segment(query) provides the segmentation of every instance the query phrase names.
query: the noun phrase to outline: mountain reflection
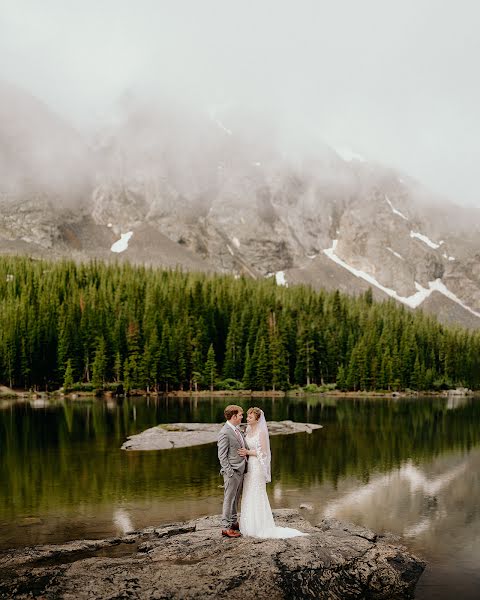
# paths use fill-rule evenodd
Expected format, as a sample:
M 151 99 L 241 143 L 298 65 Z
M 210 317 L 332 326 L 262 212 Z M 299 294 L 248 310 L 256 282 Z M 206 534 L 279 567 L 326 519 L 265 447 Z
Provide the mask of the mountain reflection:
M 411 461 L 385 475 L 375 477 L 366 485 L 361 485 L 327 504 L 323 512 L 324 516 L 360 523 L 375 530 L 388 530 L 407 537 L 416 537 L 426 532 L 432 527 L 440 525 L 456 508 L 449 505 L 455 504 L 458 487 L 462 485 L 462 476 L 473 469 L 476 458 L 474 453 L 452 466 L 449 463 L 458 461 L 458 457 L 437 459 L 428 465 L 429 472 L 415 465 Z

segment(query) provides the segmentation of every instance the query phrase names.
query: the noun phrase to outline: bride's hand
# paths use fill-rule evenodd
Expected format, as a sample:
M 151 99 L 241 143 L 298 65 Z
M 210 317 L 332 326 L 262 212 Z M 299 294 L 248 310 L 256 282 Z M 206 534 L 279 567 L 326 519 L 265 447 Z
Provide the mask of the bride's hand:
M 245 448 L 241 448 L 237 450 L 237 451 L 240 456 L 244 457 L 248 455 L 248 450 Z

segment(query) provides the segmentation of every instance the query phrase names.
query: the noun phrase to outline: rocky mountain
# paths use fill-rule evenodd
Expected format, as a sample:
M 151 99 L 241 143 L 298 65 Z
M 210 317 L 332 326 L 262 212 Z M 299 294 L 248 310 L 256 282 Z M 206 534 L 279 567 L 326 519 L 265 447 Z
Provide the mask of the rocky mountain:
M 243 274 L 256 278 L 275 275 L 279 284 L 309 283 L 315 287 L 358 293 L 371 287 L 377 299 L 392 297 L 407 306 L 432 312 L 441 320 L 476 328 L 480 326 L 480 210 L 460 207 L 433 196 L 415 180 L 395 170 L 320 144 L 307 144 L 281 135 L 280 130 L 249 114 L 229 113 L 212 108 L 209 114 L 198 113 L 165 103 L 144 102 L 128 96 L 117 106 L 110 124 L 88 142 L 43 104 L 20 90 L 0 85 L 0 252 L 56 258 L 122 260 L 189 269 Z

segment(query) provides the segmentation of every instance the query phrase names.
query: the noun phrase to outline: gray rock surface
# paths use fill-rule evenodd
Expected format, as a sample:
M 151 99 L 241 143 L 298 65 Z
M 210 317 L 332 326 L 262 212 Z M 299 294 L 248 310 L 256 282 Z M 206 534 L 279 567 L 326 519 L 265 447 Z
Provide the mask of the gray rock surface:
M 218 438 L 218 433 L 224 424 L 198 423 L 173 423 L 171 424 L 162 424 L 148 429 L 136 435 L 129 436 L 126 442 L 122 445 L 121 450 L 161 450 L 184 447 L 188 447 L 216 442 Z M 298 423 L 288 420 L 276 422 L 268 422 L 270 435 L 291 434 L 303 432 L 309 433 L 323 426 L 315 424 Z
M 91 599 L 104 600 L 116 598 L 151 599 L 199 599 L 206 598 L 259 599 L 340 599 L 345 600 L 365 598 L 388 600 L 413 598 L 414 588 L 426 565 L 401 546 L 366 529 L 332 520 L 324 520 L 317 526 L 312 526 L 300 517 L 297 511 L 285 509 L 274 512 L 277 524 L 292 526 L 310 534 L 306 537 L 261 540 L 253 538 L 228 539 L 221 536 L 219 517 L 208 517 L 189 522 L 142 530 L 117 539 L 94 541 L 79 541 L 57 546 L 42 546 L 0 553 L 0 599 L 21 599 L 31 598 L 76 600 Z

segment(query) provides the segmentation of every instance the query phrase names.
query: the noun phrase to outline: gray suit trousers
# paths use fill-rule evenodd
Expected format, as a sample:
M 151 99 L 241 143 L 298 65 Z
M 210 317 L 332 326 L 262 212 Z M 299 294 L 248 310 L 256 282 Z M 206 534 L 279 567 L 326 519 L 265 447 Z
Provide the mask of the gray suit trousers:
M 222 528 L 229 529 L 236 522 L 238 521 L 238 505 L 243 485 L 244 474 L 235 470 L 231 477 L 225 474 L 223 475 L 224 481 L 224 497 L 222 517 Z
M 218 443 L 218 456 L 221 467 L 220 473 L 224 476 L 224 497 L 222 519 L 222 526 L 229 529 L 238 519 L 238 505 L 243 485 L 243 478 L 247 465 L 245 458 L 239 455 L 238 451 L 242 446 L 247 447 L 247 443 L 238 436 L 229 424 L 225 423 L 219 434 Z

